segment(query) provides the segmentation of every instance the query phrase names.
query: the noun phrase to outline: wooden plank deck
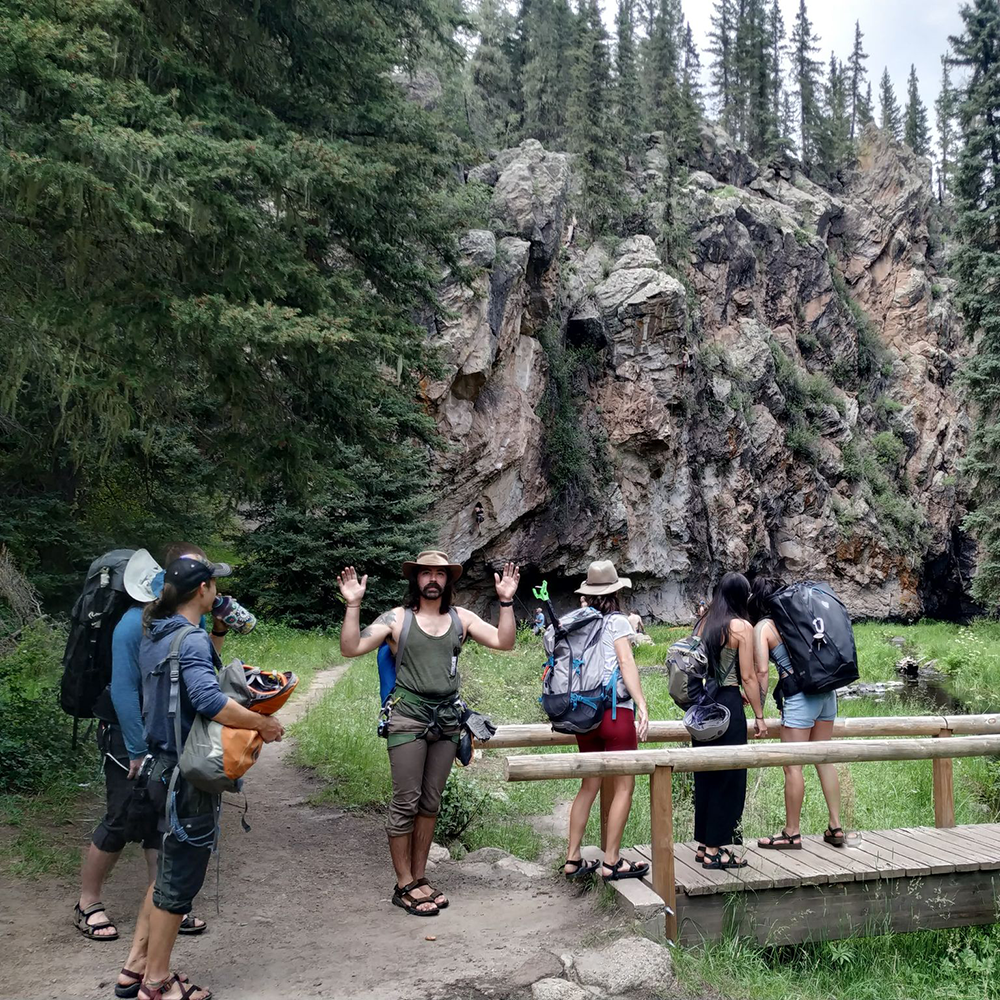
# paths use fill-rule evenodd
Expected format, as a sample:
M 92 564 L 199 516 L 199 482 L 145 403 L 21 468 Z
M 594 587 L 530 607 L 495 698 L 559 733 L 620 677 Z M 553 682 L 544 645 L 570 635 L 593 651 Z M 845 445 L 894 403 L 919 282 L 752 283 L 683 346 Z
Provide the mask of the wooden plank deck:
M 821 836 L 804 836 L 802 851 L 759 850 L 755 842 L 739 849 L 750 863 L 745 868 L 720 871 L 707 870 L 695 861 L 695 842 L 674 844 L 679 944 L 692 945 L 733 932 L 754 936 L 761 944 L 787 944 L 857 935 L 989 923 L 1000 920 L 1000 823 L 948 828 L 921 827 L 852 834 L 847 847 L 838 849 L 824 843 Z M 628 854 L 650 860 L 650 846 L 638 845 Z M 652 890 L 650 876 L 642 881 Z

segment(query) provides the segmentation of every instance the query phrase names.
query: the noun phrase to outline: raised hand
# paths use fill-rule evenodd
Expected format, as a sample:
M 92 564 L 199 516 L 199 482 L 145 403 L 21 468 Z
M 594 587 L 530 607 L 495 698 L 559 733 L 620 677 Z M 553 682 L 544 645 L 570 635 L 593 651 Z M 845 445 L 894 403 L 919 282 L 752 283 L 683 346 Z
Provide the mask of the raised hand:
M 504 565 L 502 577 L 498 574 L 494 572 L 496 592 L 501 601 L 508 601 L 512 600 L 516 591 L 519 581 L 519 566 L 509 562 Z
M 337 577 L 337 582 L 342 596 L 347 604 L 360 605 L 366 591 L 367 581 L 367 573 L 359 579 L 354 566 L 345 567 Z

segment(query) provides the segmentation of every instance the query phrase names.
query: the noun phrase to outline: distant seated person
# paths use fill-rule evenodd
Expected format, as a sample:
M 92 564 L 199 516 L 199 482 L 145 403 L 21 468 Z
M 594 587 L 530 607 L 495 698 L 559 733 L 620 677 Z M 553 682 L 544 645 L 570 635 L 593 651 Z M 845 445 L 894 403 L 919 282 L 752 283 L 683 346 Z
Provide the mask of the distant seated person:
M 644 644 L 653 644 L 653 639 L 645 631 L 641 617 L 638 613 L 633 612 L 627 616 L 630 624 L 635 634 L 630 637 L 633 646 Z
M 695 618 L 699 620 L 705 616 L 707 609 L 706 605 L 704 600 L 700 600 L 697 605 L 694 615 Z
M 536 611 L 532 628 L 533 634 L 537 635 L 544 631 L 545 627 L 545 621 L 543 609 L 539 606 Z

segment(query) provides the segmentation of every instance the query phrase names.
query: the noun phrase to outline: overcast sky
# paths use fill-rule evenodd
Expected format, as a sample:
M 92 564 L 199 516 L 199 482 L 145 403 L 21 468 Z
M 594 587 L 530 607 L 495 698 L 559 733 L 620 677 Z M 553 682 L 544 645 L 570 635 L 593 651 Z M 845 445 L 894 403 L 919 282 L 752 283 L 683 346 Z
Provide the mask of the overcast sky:
M 867 70 L 873 86 L 874 114 L 879 118 L 878 86 L 883 70 L 887 65 L 901 109 L 905 105 L 906 87 L 911 63 L 916 66 L 921 97 L 928 109 L 930 125 L 934 126 L 934 103 L 939 91 L 941 71 L 940 57 L 946 51 L 948 35 L 961 32 L 958 0 L 807 0 L 808 12 L 820 41 L 817 57 L 828 67 L 831 49 L 845 63 L 853 47 L 855 21 L 860 20 L 864 49 L 868 53 Z M 684 0 L 684 11 L 696 37 L 704 66 L 708 66 L 707 39 L 714 4 L 713 0 Z M 800 0 L 780 0 L 785 21 L 786 33 L 790 34 Z M 605 19 L 612 31 L 617 0 L 603 0 Z

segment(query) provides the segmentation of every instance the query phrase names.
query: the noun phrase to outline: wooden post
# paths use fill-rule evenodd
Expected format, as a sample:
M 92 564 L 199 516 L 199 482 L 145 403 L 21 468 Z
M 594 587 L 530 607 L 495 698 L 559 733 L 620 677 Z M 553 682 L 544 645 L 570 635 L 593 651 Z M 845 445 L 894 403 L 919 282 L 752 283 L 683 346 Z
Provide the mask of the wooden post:
M 606 851 L 607 828 L 607 819 L 613 797 L 614 789 L 614 783 L 612 778 L 608 777 L 603 777 L 599 794 L 600 818 L 600 847 L 602 852 Z
M 657 766 L 650 778 L 650 800 L 652 879 L 653 889 L 663 900 L 666 906 L 665 929 L 667 940 L 673 944 L 677 938 L 676 891 L 674 864 L 672 809 L 672 781 L 673 769 L 669 766 Z
M 953 786 L 953 760 L 949 758 L 940 758 L 933 761 L 933 795 L 935 819 L 935 826 L 941 828 L 955 827 L 954 791 Z M 953 732 L 949 729 L 942 729 L 935 736 L 940 737 L 951 737 Z

